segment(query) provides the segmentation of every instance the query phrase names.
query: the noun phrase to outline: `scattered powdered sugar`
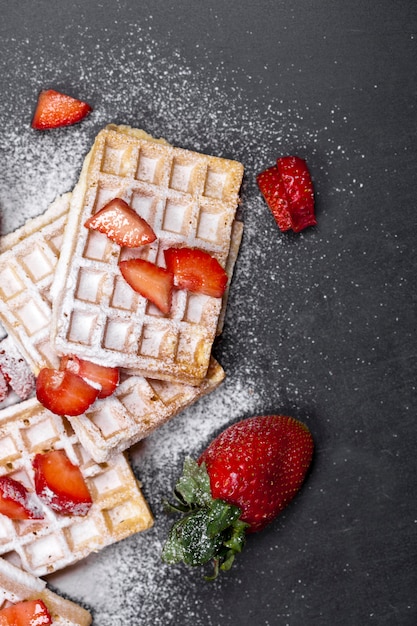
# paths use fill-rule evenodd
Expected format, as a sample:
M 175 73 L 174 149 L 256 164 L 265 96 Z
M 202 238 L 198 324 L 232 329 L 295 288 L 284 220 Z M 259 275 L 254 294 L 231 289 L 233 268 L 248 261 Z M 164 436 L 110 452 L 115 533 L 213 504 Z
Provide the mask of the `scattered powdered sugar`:
M 246 168 L 240 212 L 246 227 L 232 287 L 223 337 L 215 348 L 228 377 L 221 387 L 175 418 L 132 450 L 132 462 L 157 521 L 152 529 L 106 549 L 75 567 L 51 577 L 50 583 L 88 606 L 98 625 L 135 624 L 162 626 L 173 624 L 211 625 L 204 609 L 201 592 L 205 584 L 200 574 L 183 567 L 163 566 L 159 554 L 170 523 L 161 506 L 178 478 L 185 455 L 197 456 L 208 442 L 223 428 L 236 420 L 286 404 L 303 406 L 303 393 L 310 402 L 314 391 L 309 381 L 301 380 L 282 389 L 281 380 L 290 369 L 291 353 L 285 365 L 279 359 L 280 338 L 271 346 L 270 315 L 279 320 L 287 339 L 291 335 L 294 317 L 299 314 L 286 290 L 289 281 L 294 290 L 309 288 L 306 297 L 317 303 L 317 285 L 310 281 L 312 263 L 319 265 L 325 262 L 326 238 L 333 236 L 334 218 L 328 214 L 327 228 L 311 230 L 306 234 L 281 236 L 256 187 L 255 173 L 272 164 L 279 154 L 297 153 L 307 159 L 318 180 L 326 180 L 330 169 L 333 186 L 329 189 L 316 188 L 317 196 L 354 195 L 359 183 L 348 176 L 348 160 L 361 158 L 353 140 L 350 146 L 341 146 L 334 130 L 350 123 L 339 106 L 316 103 L 304 108 L 271 98 L 267 86 L 261 84 L 257 98 L 254 79 L 215 67 L 207 57 L 203 71 L 172 50 L 172 42 L 157 43 L 143 23 L 126 25 L 122 45 L 115 50 L 113 34 L 103 29 L 100 39 L 86 27 L 78 31 L 79 46 L 67 46 L 64 39 L 54 42 L 47 36 L 38 42 L 9 42 L 13 53 L 13 65 L 21 74 L 14 83 L 13 99 L 22 82 L 26 118 L 0 111 L 1 144 L 6 154 L 0 163 L 0 234 L 5 234 L 46 209 L 58 194 L 71 190 L 78 177 L 82 161 L 99 129 L 109 122 L 130 124 L 182 147 L 240 160 Z M 76 97 L 89 101 L 95 111 L 79 125 L 40 134 L 28 126 L 38 90 L 60 84 L 66 69 L 55 60 L 57 54 L 78 78 Z M 258 290 L 263 294 L 278 292 L 283 295 L 263 304 L 270 309 L 264 320 L 260 312 Z M 338 286 L 324 277 L 319 298 L 328 296 Z M 221 607 L 216 591 L 223 582 L 215 582 L 211 601 Z M 276 388 L 270 389 L 271 368 L 275 371 Z M 315 111 L 328 122 L 315 125 Z M 324 207 L 318 217 L 319 225 L 324 216 Z M 248 288 L 248 280 L 258 288 Z

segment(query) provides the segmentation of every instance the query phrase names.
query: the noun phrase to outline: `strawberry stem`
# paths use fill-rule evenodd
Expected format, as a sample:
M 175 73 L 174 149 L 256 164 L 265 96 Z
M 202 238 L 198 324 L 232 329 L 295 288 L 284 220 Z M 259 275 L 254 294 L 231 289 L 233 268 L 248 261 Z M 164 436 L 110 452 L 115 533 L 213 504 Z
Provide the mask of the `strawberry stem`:
M 162 552 L 162 560 L 169 564 L 175 564 L 181 562 L 191 566 L 201 566 L 213 560 L 214 571 L 212 576 L 206 577 L 207 581 L 216 578 L 220 570 L 227 571 L 231 568 L 235 555 L 241 551 L 245 543 L 247 524 L 240 520 L 241 509 L 220 499 L 212 499 L 209 477 L 204 462 L 200 465 L 188 456 L 184 463 L 183 474 L 176 484 L 174 495 L 177 504 L 164 503 L 167 512 L 179 513 L 183 515 L 172 527 Z

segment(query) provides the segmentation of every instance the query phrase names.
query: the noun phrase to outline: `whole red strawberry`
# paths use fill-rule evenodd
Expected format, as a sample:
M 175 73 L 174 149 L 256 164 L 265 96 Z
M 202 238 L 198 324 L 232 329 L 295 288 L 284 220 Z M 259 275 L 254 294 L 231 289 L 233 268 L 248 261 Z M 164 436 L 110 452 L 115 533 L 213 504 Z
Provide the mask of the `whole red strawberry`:
M 174 524 L 163 550 L 163 560 L 169 563 L 185 562 L 190 565 L 200 565 L 214 560 L 216 576 L 219 567 L 224 570 L 230 569 L 236 553 L 241 551 L 247 533 L 261 530 L 277 516 L 291 501 L 301 486 L 311 462 L 314 444 L 311 433 L 305 425 L 291 417 L 279 415 L 255 417 L 243 420 L 227 428 L 208 447 L 196 462 L 188 458 L 184 462 L 184 473 L 176 485 L 175 494 L 179 504 L 169 506 L 170 510 L 185 513 L 184 517 Z

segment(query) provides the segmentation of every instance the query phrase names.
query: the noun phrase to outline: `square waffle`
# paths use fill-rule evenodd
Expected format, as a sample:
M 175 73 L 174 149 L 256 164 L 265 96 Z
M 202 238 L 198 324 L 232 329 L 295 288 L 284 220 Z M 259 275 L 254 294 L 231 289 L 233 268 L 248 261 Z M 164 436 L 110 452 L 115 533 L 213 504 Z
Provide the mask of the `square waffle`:
M 89 626 L 92 622 L 92 618 L 90 613 L 75 603 L 62 597 L 48 589 L 45 582 L 29 573 L 22 570 L 4 559 L 0 558 L 0 609 L 16 603 L 28 600 L 41 599 L 47 607 L 52 618 L 54 626 Z
M 67 421 L 47 410 L 34 398 L 4 409 L 0 411 L 0 475 L 8 475 L 24 484 L 31 492 L 35 492 L 32 461 L 36 453 L 56 449 L 63 449 L 72 463 L 79 466 L 92 496 L 93 503 L 86 517 L 58 515 L 35 496 L 44 513 L 44 519 L 16 521 L 0 514 L 0 554 L 18 563 L 25 570 L 37 576 L 46 575 L 76 562 L 90 554 L 137 532 L 147 530 L 153 523 L 153 517 L 124 454 L 116 455 L 106 463 L 97 464 L 84 449 Z
M 140 257 L 164 267 L 164 249 L 174 246 L 200 247 L 216 258 L 223 267 L 227 265 L 244 166 L 235 161 L 204 155 L 156 141 L 141 131 L 110 125 L 99 133 L 85 162 L 81 176 L 72 196 L 68 221 L 53 288 L 54 299 L 51 340 L 59 354 L 75 353 L 80 357 L 103 365 L 120 367 L 151 378 L 195 385 L 202 381 L 208 370 L 212 346 L 222 309 L 222 299 L 176 289 L 170 314 L 164 315 L 146 299 L 134 291 L 122 278 L 118 265 L 121 259 Z M 155 243 L 135 249 L 121 248 L 102 234 L 84 227 L 85 221 L 115 197 L 121 197 L 150 224 L 157 236 Z
M 36 375 L 42 367 L 59 367 L 59 358 L 49 340 L 52 308 L 50 291 L 62 241 L 69 205 L 70 193 L 56 200 L 44 214 L 32 220 L 20 229 L 0 240 L 0 319 L 10 334 L 4 341 L 14 340 Z M 215 389 L 223 381 L 225 374 L 220 365 L 212 358 L 207 375 L 198 386 L 151 380 L 139 375 L 122 376 L 120 384 L 112 396 L 96 402 L 85 415 L 69 418 L 79 439 L 96 462 L 103 462 L 113 454 L 123 451 L 147 435 L 204 395 Z M 238 237 L 232 240 L 238 244 Z

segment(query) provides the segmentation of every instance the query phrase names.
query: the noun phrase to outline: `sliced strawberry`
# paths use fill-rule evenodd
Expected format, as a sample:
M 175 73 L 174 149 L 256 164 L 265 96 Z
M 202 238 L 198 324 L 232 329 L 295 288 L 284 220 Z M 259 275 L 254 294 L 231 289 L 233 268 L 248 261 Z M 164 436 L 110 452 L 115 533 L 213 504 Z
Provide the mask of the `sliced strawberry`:
M 292 228 L 292 222 L 290 212 L 289 214 L 288 200 L 284 184 L 280 176 L 277 166 L 273 166 L 260 173 L 257 177 L 257 183 L 271 211 L 280 230 L 284 232 Z
M 156 235 L 150 225 L 141 217 L 121 198 L 114 198 L 100 210 L 88 219 L 85 223 L 85 227 L 96 230 L 104 234 L 110 239 L 121 246 L 132 247 L 137 247 L 151 243 L 156 240 Z
M 39 95 L 37 105 L 31 125 L 33 129 L 41 130 L 48 129 L 75 124 L 80 121 L 89 114 L 92 110 L 90 105 L 84 102 L 54 90 L 42 90 Z
M 79 358 L 75 355 L 68 355 L 61 358 L 60 369 L 62 371 L 68 370 L 79 376 L 94 387 L 98 387 L 99 391 L 98 398 L 104 398 L 113 394 L 119 383 L 119 369 L 102 366 Z
M 14 479 L 6 475 L 0 478 L 0 513 L 14 520 L 41 519 L 45 516 L 39 507 L 31 501 L 31 495 L 23 484 Z
M 177 288 L 199 293 L 215 297 L 222 297 L 225 291 L 227 285 L 228 277 L 225 271 L 216 259 L 206 252 L 200 249 L 182 247 L 184 248 L 170 248 L 164 251 L 166 265 L 168 270 L 174 274 L 174 283 Z
M 47 368 L 43 368 L 39 373 L 36 382 L 36 394 L 39 401 L 43 406 L 55 414 L 72 416 L 79 415 L 85 412 L 91 404 L 95 401 L 99 394 L 99 389 L 95 388 L 89 384 L 80 376 L 67 369 L 62 371 Z
M 260 173 L 257 177 L 257 183 L 281 231 L 286 231 L 291 229 L 295 232 L 299 232 L 305 228 L 317 224 L 314 212 L 314 193 L 312 180 L 306 162 L 298 156 L 288 156 L 277 159 L 277 164 Z
M 154 304 L 165 314 L 169 313 L 171 306 L 173 286 L 173 274 L 169 271 L 150 262 L 142 259 L 135 259 L 137 258 L 119 262 L 119 265 L 122 275 L 131 287 Z
M 44 454 L 40 453 L 35 456 L 32 463 L 35 473 L 35 488 L 38 495 L 51 509 L 64 515 L 79 515 L 83 516 L 87 514 L 92 504 L 92 498 L 79 467 L 70 462 L 64 450 L 52 450 Z
M 24 601 L 11 605 L 0 610 L 0 626 L 46 626 L 53 623 L 52 618 L 43 600 L 38 599 Z
M 294 232 L 298 232 L 309 226 L 316 225 L 316 221 L 314 213 L 314 192 L 313 185 L 306 161 L 296 156 L 288 156 L 277 159 L 277 165 L 278 171 L 284 185 L 289 203 L 292 223 L 292 228 Z

